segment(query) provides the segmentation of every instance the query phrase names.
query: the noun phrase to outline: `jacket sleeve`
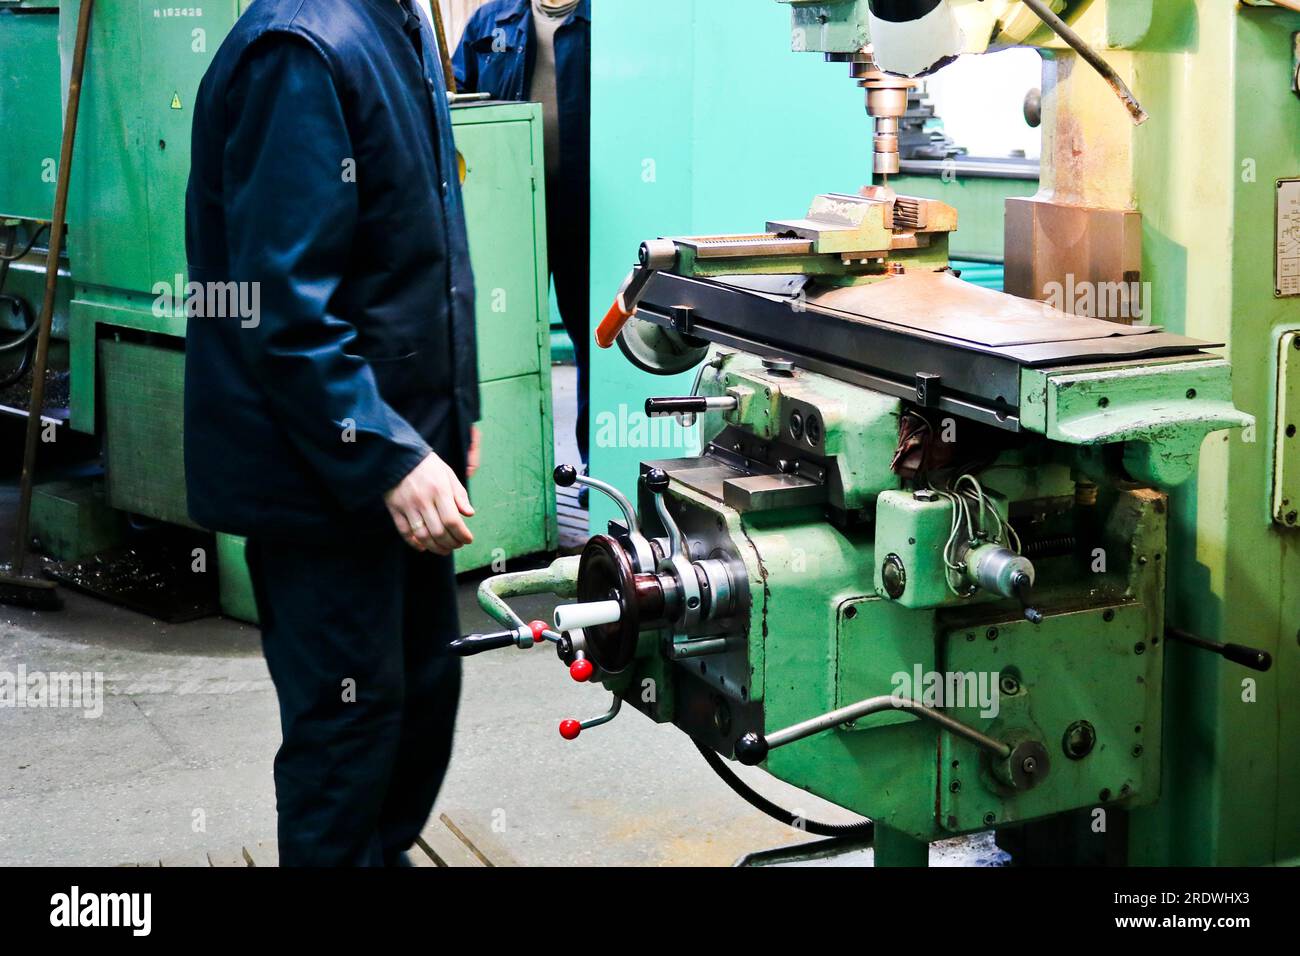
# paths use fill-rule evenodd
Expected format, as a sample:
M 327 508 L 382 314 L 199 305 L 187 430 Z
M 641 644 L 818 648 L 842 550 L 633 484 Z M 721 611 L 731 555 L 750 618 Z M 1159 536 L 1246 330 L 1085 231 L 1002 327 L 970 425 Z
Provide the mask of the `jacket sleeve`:
M 234 123 L 223 156 L 223 186 L 231 279 L 255 284 L 259 313 L 235 332 L 247 367 L 261 386 L 278 424 L 342 505 L 350 509 L 370 504 L 402 480 L 431 450 L 419 434 L 381 398 L 370 364 L 349 350 L 358 333 L 352 323 L 330 311 L 330 302 L 346 269 L 358 215 L 357 176 L 349 134 L 330 68 L 320 53 L 303 38 L 274 33 L 250 48 L 233 81 L 226 100 Z
M 453 71 L 458 91 L 466 93 L 478 92 L 477 58 L 471 48 L 472 44 L 480 34 L 482 26 L 482 7 L 471 16 L 464 29 L 460 40 L 452 56 Z

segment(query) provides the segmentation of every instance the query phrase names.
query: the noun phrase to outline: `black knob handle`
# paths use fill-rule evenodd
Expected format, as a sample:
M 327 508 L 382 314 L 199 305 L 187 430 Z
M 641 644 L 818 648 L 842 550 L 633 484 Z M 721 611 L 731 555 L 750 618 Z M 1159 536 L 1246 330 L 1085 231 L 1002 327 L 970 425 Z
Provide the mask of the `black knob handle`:
M 1271 669 L 1272 658 L 1269 652 L 1247 646 L 1233 643 L 1221 643 L 1207 639 L 1178 628 L 1166 627 L 1166 638 L 1218 654 L 1226 660 L 1264 673 Z
M 645 414 L 650 417 L 660 416 L 672 414 L 701 414 L 707 411 L 707 401 L 705 397 L 699 396 L 683 396 L 681 397 L 658 397 L 648 398 L 645 403 Z
M 560 487 L 570 487 L 576 482 L 578 475 L 578 471 L 575 466 L 567 464 L 561 464 L 554 469 L 553 477 L 556 485 Z
M 1233 643 L 1224 643 L 1222 653 L 1224 659 L 1261 672 L 1266 672 L 1271 668 L 1272 658 L 1268 652 L 1247 646 Z
M 489 634 L 470 634 L 452 641 L 448 647 L 457 655 L 463 657 L 471 656 L 485 651 L 503 648 L 516 645 L 517 641 L 515 631 L 503 631 Z
M 647 488 L 654 494 L 660 494 L 666 491 L 669 485 L 669 477 L 666 471 L 660 468 L 653 468 L 645 473 L 644 480 Z
M 762 762 L 768 754 L 770 748 L 766 738 L 750 731 L 738 739 L 734 747 L 735 757 L 742 765 L 754 766 Z

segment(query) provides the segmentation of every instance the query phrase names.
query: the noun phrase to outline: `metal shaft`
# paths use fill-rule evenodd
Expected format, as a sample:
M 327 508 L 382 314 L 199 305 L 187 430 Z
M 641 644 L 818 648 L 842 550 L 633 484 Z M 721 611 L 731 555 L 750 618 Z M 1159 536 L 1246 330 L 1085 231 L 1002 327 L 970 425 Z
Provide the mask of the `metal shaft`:
M 575 555 L 557 558 L 548 567 L 496 575 L 485 578 L 478 588 L 478 600 L 481 608 L 497 622 L 509 628 L 525 627 L 525 622 L 507 603 L 506 598 L 549 593 L 562 598 L 576 597 L 576 583 L 580 557 Z
M 1004 759 L 1011 755 L 1011 747 L 974 729 L 932 708 L 927 707 L 907 698 L 885 695 L 866 699 L 790 726 L 765 736 L 769 750 L 779 747 L 871 714 L 892 710 L 903 709 L 916 716 L 933 722 Z
M 41 430 L 46 374 L 58 275 L 58 264 L 63 245 L 73 152 L 91 18 L 94 0 L 81 0 L 61 146 L 54 207 L 49 236 L 44 294 L 38 325 L 18 506 L 15 523 L 15 540 L 13 556 L 13 573 L 20 576 L 24 573 L 38 436 Z
M 1099 73 L 1125 105 L 1136 125 L 1140 125 L 1148 119 L 1148 115 L 1127 85 L 1110 64 L 1094 50 L 1071 28 L 1041 0 L 1021 0 L 1028 8 Z

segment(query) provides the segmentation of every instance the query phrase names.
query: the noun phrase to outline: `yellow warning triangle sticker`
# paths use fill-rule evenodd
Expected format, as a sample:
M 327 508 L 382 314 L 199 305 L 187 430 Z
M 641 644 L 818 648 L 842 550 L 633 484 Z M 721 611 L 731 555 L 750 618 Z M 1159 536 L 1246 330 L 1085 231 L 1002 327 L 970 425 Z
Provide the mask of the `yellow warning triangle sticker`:
M 175 92 L 171 101 L 170 108 L 174 110 L 182 110 L 182 104 L 178 92 Z

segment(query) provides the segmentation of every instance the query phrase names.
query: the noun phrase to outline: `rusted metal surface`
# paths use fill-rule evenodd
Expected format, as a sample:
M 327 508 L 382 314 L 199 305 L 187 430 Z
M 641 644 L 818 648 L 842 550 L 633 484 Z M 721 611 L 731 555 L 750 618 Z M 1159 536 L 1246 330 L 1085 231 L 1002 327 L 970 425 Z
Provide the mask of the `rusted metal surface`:
M 962 281 L 950 273 L 910 272 L 867 285 L 831 289 L 808 296 L 811 304 L 924 332 L 995 347 L 1051 342 L 1078 341 L 1154 331 L 1152 327 L 1126 328 L 1095 319 L 1070 315 L 1041 302 L 1009 296 Z
M 1043 301 L 1051 300 L 1066 311 L 1128 325 L 1143 319 L 1148 308 L 1142 297 L 1142 217 L 1135 210 L 1088 207 L 1057 202 L 1038 196 L 1006 199 L 1006 245 L 1005 290 L 1016 296 Z

